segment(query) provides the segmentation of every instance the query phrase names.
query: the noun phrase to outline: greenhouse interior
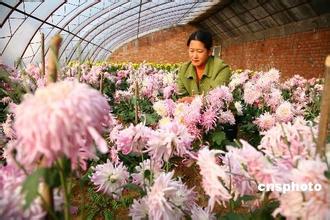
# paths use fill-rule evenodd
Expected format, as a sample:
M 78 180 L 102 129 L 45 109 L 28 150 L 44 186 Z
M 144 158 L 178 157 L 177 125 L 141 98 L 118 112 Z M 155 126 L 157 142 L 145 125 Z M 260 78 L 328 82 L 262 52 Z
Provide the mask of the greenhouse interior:
M 232 220 L 330 220 L 330 0 L 322 0 L 71 0 L 0 0 L 0 7 L 0 192 L 0 219 L 7 220 L 43 219 L 64 220 L 96 219 L 213 220 L 217 219 Z

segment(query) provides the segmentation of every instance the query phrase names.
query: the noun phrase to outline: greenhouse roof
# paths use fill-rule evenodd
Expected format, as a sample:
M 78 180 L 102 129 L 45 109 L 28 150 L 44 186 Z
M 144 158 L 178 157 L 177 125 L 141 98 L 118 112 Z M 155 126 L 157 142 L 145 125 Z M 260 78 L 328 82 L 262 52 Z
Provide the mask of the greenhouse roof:
M 66 1 L 50 0 L 43 1 L 33 0 L 18 1 L 16 0 L 2 0 L 0 3 L 0 19 L 1 23 L 0 44 L 1 55 L 3 62 L 9 65 L 16 65 L 19 59 L 23 65 L 30 63 L 35 63 L 41 60 L 40 50 L 41 46 L 41 33 L 43 33 L 45 38 L 45 50 L 48 51 L 48 44 L 51 37 L 58 33 L 63 37 L 63 40 L 59 56 L 61 62 L 67 62 L 71 60 L 79 60 L 83 61 L 88 60 L 96 61 L 105 59 L 112 51 L 125 43 L 148 33 L 174 26 L 186 24 L 202 14 L 220 1 L 155 0 L 117 1 L 112 0 L 102 1 L 70 0 Z

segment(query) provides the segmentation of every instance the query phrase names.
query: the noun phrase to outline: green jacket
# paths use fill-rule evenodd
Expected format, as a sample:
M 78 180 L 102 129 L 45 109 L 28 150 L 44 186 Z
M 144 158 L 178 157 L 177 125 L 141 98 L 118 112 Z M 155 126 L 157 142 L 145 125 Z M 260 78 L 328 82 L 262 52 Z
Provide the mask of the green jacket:
M 194 66 L 189 62 L 185 63 L 180 67 L 177 80 L 178 94 L 180 96 L 192 96 L 198 94 L 206 93 L 216 87 L 220 85 L 228 85 L 231 73 L 229 66 L 220 59 L 212 56 L 211 55 L 208 59 L 204 72 L 198 86 L 196 79 L 196 74 Z

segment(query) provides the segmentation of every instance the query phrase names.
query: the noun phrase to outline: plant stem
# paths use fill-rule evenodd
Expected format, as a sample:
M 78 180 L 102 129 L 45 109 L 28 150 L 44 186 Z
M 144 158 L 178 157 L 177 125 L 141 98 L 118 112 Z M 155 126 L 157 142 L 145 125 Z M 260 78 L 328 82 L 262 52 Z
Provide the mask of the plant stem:
M 60 159 L 57 164 L 60 170 L 60 178 L 61 184 L 63 188 L 64 192 L 64 219 L 66 220 L 70 220 L 70 209 L 69 211 L 70 205 L 68 192 L 66 180 L 64 174 L 64 170 L 63 159 Z

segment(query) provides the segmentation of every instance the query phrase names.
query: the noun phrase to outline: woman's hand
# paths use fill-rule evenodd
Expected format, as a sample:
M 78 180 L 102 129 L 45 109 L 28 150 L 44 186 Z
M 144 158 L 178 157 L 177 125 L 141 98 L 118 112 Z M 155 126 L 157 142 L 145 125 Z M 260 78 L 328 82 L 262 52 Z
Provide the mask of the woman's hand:
M 190 96 L 186 96 L 188 97 L 184 97 L 177 100 L 177 102 L 182 103 L 191 103 L 193 101 L 194 97 Z

